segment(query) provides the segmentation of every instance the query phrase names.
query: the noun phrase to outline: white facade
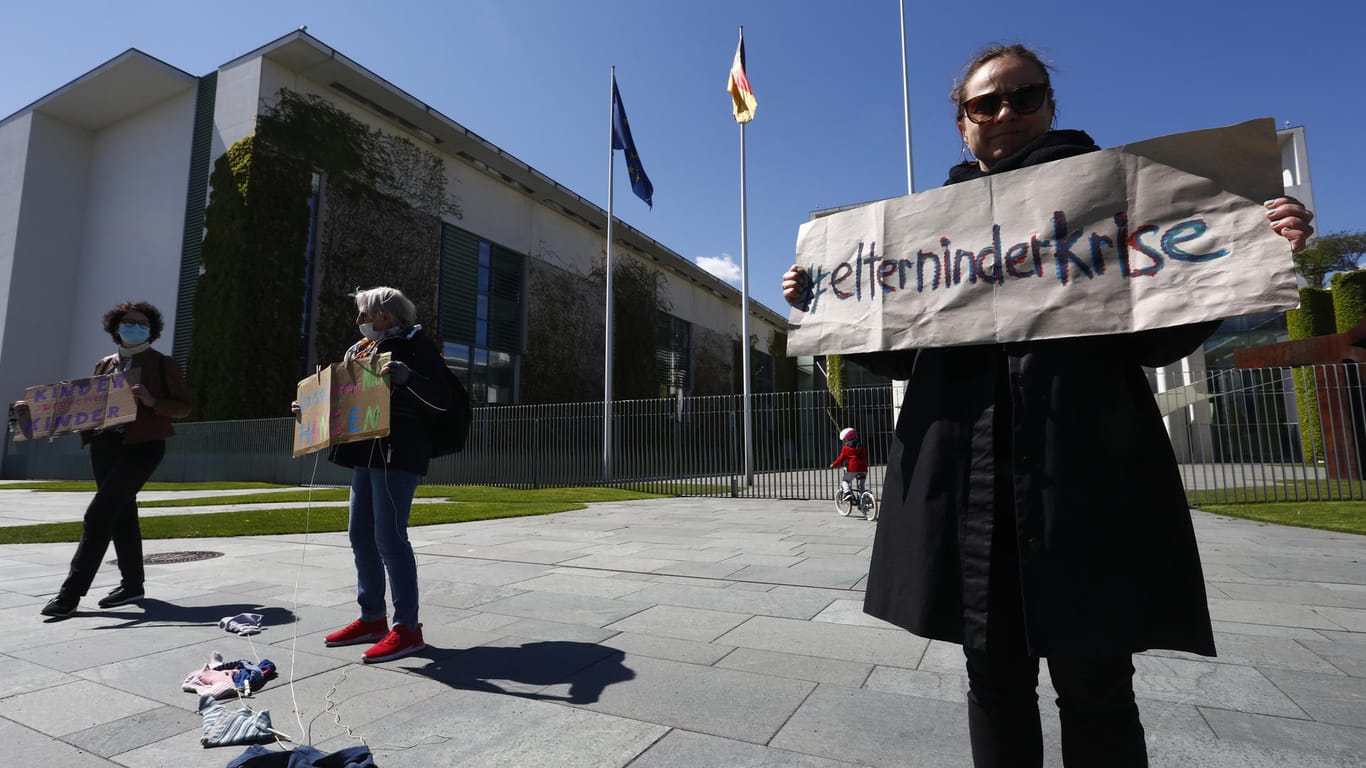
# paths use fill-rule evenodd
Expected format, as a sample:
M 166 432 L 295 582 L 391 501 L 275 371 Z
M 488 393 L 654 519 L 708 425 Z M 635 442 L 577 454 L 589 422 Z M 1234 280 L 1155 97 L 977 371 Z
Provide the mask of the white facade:
M 113 341 L 100 330 L 104 311 L 123 300 L 149 300 L 168 316 L 167 338 L 176 308 L 196 78 L 131 50 L 0 122 L 0 283 L 4 304 L 0 330 L 0 397 L 18 400 L 27 386 L 90 375 L 97 359 L 112 352 Z
M 100 328 L 102 312 L 122 300 L 149 300 L 162 311 L 167 324 L 157 348 L 171 352 L 182 268 L 198 79 L 132 49 L 0 122 L 0 375 L 0 397 L 18 400 L 26 386 L 85 376 L 113 344 Z M 448 222 L 519 253 L 583 276 L 602 263 L 607 213 L 305 33 L 296 31 L 222 66 L 216 73 L 208 167 L 234 143 L 255 132 L 256 116 L 273 103 L 281 89 L 320 96 L 371 127 L 406 138 L 444 159 L 451 192 L 463 211 Z M 740 298 L 738 290 L 620 221 L 616 224 L 614 256 L 649 261 L 666 276 L 665 296 L 678 318 L 738 338 Z M 786 319 L 762 305 L 752 304 L 751 328 L 764 350 L 773 333 L 786 330 Z
M 1305 127 L 1301 126 L 1292 127 L 1288 125 L 1277 132 L 1278 142 L 1280 147 L 1285 194 L 1301 201 L 1308 210 L 1316 210 L 1309 167 Z M 1320 226 L 1316 226 L 1316 231 L 1326 231 Z

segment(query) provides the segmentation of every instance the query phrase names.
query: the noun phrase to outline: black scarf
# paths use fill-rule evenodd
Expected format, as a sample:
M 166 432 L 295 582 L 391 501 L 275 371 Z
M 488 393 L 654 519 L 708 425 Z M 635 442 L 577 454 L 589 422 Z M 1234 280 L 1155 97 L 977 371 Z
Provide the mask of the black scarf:
M 954 166 L 950 170 L 946 185 L 970 180 L 1091 152 L 1101 149 L 1083 130 L 1052 130 L 1033 140 L 1012 154 L 995 163 L 990 171 L 983 171 L 976 161 L 965 161 Z

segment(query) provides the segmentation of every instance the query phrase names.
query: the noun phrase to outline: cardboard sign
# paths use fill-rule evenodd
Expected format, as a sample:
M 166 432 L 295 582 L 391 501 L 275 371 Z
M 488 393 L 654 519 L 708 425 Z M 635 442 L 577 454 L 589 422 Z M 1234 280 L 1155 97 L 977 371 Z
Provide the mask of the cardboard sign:
M 118 425 L 135 421 L 137 414 L 137 403 L 130 389 L 139 382 L 139 368 L 133 368 L 128 371 L 27 388 L 21 405 L 14 407 L 17 426 L 14 438 L 16 442 Z
M 391 357 L 386 353 L 366 360 L 336 363 L 297 383 L 297 397 L 301 410 L 295 429 L 293 454 L 296 458 L 332 445 L 385 436 L 390 432 L 390 393 L 387 374 L 381 376 L 378 372 Z
M 1077 156 L 868 205 L 807 222 L 799 229 L 796 260 L 810 275 L 807 309 L 790 313 L 789 355 L 862 352 L 1032 340 L 1138 331 L 1296 307 L 1298 298 L 1290 247 L 1270 229 L 1263 202 L 1283 195 L 1279 148 L 1271 118 L 1229 127 L 1174 135 Z

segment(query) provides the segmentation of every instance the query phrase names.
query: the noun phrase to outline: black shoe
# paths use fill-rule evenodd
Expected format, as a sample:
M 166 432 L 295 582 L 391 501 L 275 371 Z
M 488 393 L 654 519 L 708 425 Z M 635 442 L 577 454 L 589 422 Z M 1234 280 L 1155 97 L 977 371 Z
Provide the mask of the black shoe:
M 78 600 L 74 598 L 69 598 L 63 595 L 59 594 L 48 602 L 41 611 L 42 615 L 51 617 L 62 618 L 66 618 L 75 614 L 78 604 Z
M 123 586 L 118 586 L 106 596 L 98 601 L 99 608 L 109 608 L 137 601 L 144 597 L 144 591 L 141 587 L 135 588 L 126 588 Z

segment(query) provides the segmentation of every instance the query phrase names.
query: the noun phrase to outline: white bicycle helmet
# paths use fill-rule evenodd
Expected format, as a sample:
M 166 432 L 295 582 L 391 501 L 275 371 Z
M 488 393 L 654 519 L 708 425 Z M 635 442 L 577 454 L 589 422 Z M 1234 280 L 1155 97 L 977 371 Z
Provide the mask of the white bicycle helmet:
M 839 438 L 841 441 L 852 440 L 858 440 L 858 434 L 857 430 L 851 427 L 846 427 L 840 431 Z

